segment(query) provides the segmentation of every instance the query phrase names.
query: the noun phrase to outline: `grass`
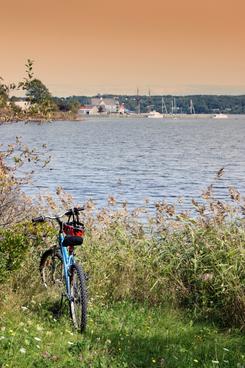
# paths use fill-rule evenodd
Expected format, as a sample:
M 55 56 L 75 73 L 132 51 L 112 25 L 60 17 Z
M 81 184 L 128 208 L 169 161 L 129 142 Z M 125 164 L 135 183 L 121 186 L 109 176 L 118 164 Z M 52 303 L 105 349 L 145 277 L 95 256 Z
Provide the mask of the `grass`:
M 89 320 L 87 332 L 83 335 L 78 334 L 73 330 L 65 311 L 59 319 L 50 308 L 50 304 L 45 302 L 39 303 L 33 300 L 29 303 L 28 307 L 20 306 L 14 298 L 2 306 L 0 321 L 0 367 L 26 367 L 42 368 L 49 367 L 83 367 L 100 368 L 107 367 L 113 368 L 120 367 L 144 368 L 157 367 L 181 368 L 196 367 L 231 367 L 242 368 L 245 364 L 245 337 L 237 330 L 231 330 L 221 331 L 213 325 L 206 323 L 194 323 L 182 312 L 161 307 L 150 308 L 146 305 L 123 302 L 118 302 L 111 305 L 90 305 L 89 312 Z

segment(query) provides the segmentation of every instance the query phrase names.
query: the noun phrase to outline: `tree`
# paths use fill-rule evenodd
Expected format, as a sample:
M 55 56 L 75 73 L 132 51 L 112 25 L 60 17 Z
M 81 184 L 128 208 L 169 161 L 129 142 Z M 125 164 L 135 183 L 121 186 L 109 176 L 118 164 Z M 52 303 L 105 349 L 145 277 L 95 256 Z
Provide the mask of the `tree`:
M 33 61 L 28 58 L 26 65 L 26 76 L 23 81 L 19 83 L 19 88 L 25 90 L 27 98 L 31 105 L 31 113 L 41 113 L 45 115 L 53 111 L 57 110 L 57 106 L 51 94 L 48 89 L 39 79 L 33 78 L 34 75 L 33 70 Z
M 3 82 L 3 80 L 0 76 L 0 108 L 2 108 L 6 106 L 7 104 L 8 99 L 8 95 L 7 91 L 8 91 L 7 87 Z
M 47 88 L 40 80 L 36 79 L 32 79 L 26 86 L 26 95 L 31 104 L 41 104 L 45 101 L 53 99 L 48 89 Z

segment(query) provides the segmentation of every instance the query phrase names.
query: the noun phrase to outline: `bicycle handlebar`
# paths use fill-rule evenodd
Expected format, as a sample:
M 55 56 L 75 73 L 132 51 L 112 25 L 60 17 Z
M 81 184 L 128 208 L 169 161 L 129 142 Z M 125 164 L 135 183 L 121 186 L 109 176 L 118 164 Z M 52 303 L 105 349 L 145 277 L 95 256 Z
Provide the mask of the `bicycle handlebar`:
M 60 218 L 64 216 L 69 216 L 67 217 L 74 215 L 78 215 L 79 213 L 80 212 L 84 210 L 84 207 L 76 207 L 72 209 L 70 209 L 64 213 L 60 215 L 52 216 L 40 216 L 32 219 L 32 222 L 36 223 L 40 223 L 44 222 L 49 219 L 52 220 L 57 220 L 58 224 L 60 222 Z
M 76 215 L 80 212 L 84 210 L 84 207 L 74 207 L 73 209 L 69 209 L 64 215 L 68 216 L 75 215 Z

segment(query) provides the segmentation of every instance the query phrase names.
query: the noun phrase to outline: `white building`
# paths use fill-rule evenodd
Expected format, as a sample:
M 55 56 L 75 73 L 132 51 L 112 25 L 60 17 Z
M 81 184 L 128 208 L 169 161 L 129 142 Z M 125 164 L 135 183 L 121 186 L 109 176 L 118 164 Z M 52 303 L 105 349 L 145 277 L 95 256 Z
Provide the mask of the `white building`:
M 97 106 L 99 113 L 117 113 L 119 110 L 119 103 L 116 99 L 112 98 L 107 98 L 100 97 L 96 98 L 91 98 L 91 105 L 93 106 Z
M 23 111 L 25 111 L 29 109 L 30 107 L 30 102 L 22 100 L 18 101 L 14 101 L 14 104 L 18 107 Z
M 81 106 L 78 112 L 81 115 L 96 115 L 98 114 L 98 110 L 97 106 L 87 105 L 83 105 L 85 106 Z

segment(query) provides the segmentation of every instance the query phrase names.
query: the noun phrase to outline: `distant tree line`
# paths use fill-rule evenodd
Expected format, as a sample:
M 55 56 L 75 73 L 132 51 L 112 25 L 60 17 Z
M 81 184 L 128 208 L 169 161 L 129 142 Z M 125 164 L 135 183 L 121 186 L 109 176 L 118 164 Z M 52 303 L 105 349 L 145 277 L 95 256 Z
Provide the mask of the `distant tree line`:
M 135 111 L 140 107 L 140 111 L 143 112 L 154 110 L 165 113 L 165 112 L 178 114 L 179 113 L 186 113 L 209 114 L 221 112 L 223 113 L 240 114 L 245 114 L 245 95 L 238 96 L 218 95 L 203 95 L 181 96 L 174 96 L 170 95 L 162 96 L 129 96 L 119 96 L 119 102 L 125 104 L 125 106 L 128 110 Z
M 138 96 L 136 95 L 122 95 L 104 94 L 103 98 L 113 98 L 119 101 L 120 104 L 124 104 L 127 110 L 134 112 L 137 112 L 140 107 L 140 112 L 145 113 L 149 111 L 155 110 L 159 112 L 167 113 L 182 114 L 180 113 L 187 114 L 193 113 L 200 114 L 210 114 L 222 112 L 222 113 L 239 114 L 245 114 L 245 95 L 238 96 L 220 95 L 200 95 L 178 96 L 166 95 L 162 96 L 158 95 L 149 97 L 145 95 Z M 55 100 L 58 106 L 62 111 L 66 111 L 75 106 L 75 110 L 80 105 L 84 105 L 91 104 L 91 97 L 85 96 L 71 96 L 73 97 L 61 98 L 56 97 Z M 97 98 L 98 96 L 92 96 Z

